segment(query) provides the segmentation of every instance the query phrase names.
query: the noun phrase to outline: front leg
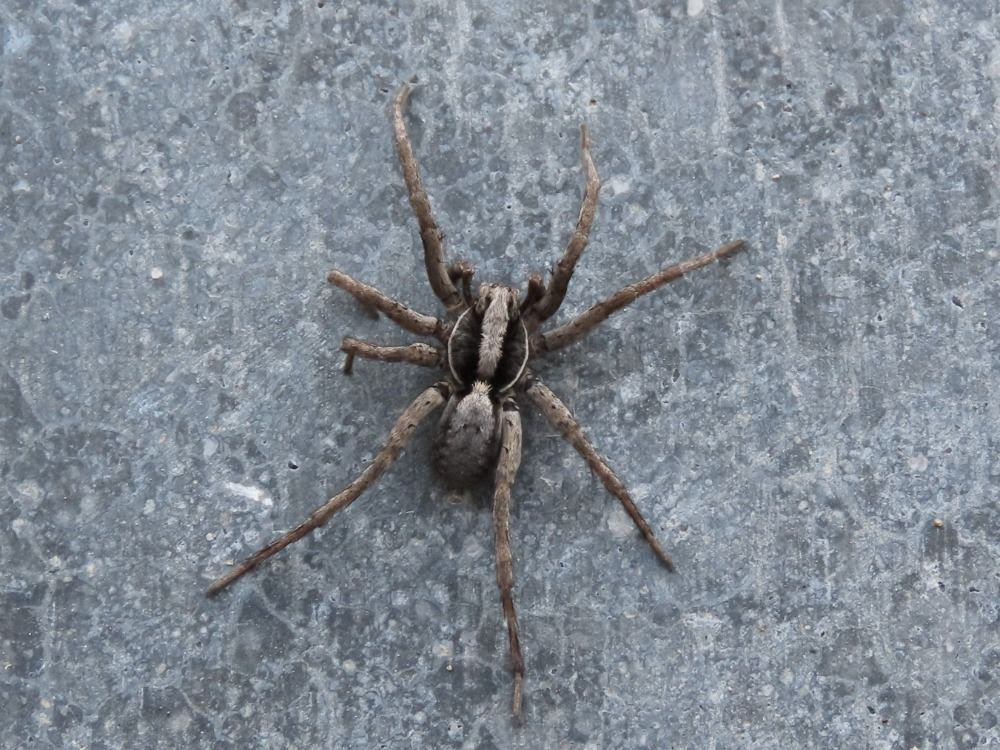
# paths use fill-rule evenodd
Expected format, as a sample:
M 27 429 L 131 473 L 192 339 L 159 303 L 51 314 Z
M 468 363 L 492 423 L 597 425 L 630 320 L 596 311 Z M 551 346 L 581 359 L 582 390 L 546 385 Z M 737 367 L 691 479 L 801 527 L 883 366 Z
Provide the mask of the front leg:
M 571 236 L 563 256 L 557 264 L 542 298 L 534 304 L 528 313 L 529 331 L 533 329 L 556 312 L 564 300 L 568 286 L 578 260 L 589 241 L 590 232 L 596 212 L 601 184 L 590 151 L 590 138 L 586 126 L 581 126 L 581 152 L 587 179 L 584 196 L 576 226 Z
M 503 402 L 502 432 L 501 445 L 496 472 L 493 514 L 495 535 L 495 545 L 497 569 L 496 573 L 504 615 L 507 626 L 512 670 L 514 682 L 512 708 L 514 715 L 519 716 L 521 711 L 524 673 L 524 663 L 520 647 L 519 630 L 513 599 L 514 576 L 510 535 L 510 514 L 511 490 L 521 458 L 521 422 L 517 405 L 512 398 Z
M 423 186 L 417 163 L 407 131 L 404 116 L 411 91 L 410 84 L 405 84 L 395 99 L 394 114 L 394 132 L 396 148 L 403 172 L 412 208 L 417 219 L 424 251 L 426 270 L 432 290 L 445 306 L 451 315 L 457 315 L 462 305 L 462 298 L 450 276 L 446 265 L 441 232 L 433 216 L 429 198 Z

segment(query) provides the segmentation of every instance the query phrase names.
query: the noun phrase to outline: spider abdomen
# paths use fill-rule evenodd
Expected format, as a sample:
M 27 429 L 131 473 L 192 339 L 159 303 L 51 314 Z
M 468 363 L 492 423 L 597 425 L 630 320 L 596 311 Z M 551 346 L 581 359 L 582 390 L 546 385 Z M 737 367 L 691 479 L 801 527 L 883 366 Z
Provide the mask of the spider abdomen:
M 469 392 L 463 395 L 452 395 L 443 413 L 433 442 L 431 460 L 435 469 L 448 484 L 455 487 L 466 487 L 472 485 L 485 475 L 494 464 L 499 450 L 500 432 L 499 407 L 491 397 L 489 385 L 478 380 Z

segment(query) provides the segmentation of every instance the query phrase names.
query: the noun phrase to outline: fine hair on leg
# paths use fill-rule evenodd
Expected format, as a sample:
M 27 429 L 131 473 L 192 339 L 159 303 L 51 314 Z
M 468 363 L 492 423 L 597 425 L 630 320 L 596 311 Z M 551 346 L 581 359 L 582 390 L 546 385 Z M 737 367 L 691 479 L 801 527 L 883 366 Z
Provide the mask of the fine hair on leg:
M 423 336 L 434 336 L 443 342 L 447 340 L 445 324 L 437 318 L 414 311 L 405 304 L 386 295 L 377 289 L 356 280 L 344 273 L 335 270 L 329 272 L 327 278 L 329 282 L 349 293 L 361 303 L 382 313 L 388 318 L 406 331 Z
M 503 404 L 501 445 L 496 469 L 493 514 L 495 536 L 496 574 L 504 616 L 507 626 L 512 670 L 514 683 L 512 704 L 514 716 L 519 716 L 521 712 L 524 671 L 524 664 L 520 643 L 519 629 L 515 610 L 513 594 L 514 581 L 513 560 L 510 538 L 510 517 L 511 491 L 521 459 L 521 419 L 516 402 L 509 398 Z
M 397 152 L 402 168 L 411 206 L 418 222 L 424 253 L 427 274 L 432 289 L 451 315 L 461 308 L 462 298 L 448 272 L 442 241 L 442 234 L 433 216 L 429 198 L 423 186 L 417 161 L 408 136 L 404 115 L 412 89 L 407 83 L 401 89 L 395 101 L 394 110 L 394 133 Z
M 601 183 L 591 155 L 589 131 L 584 124 L 581 128 L 581 154 L 586 176 L 586 183 L 584 195 L 577 222 L 563 255 L 557 263 L 545 292 L 541 299 L 533 304 L 528 315 L 530 329 L 536 328 L 539 323 L 547 319 L 557 311 L 564 299 L 577 262 L 588 243 L 590 231 L 595 217 Z
M 580 454 L 610 494 L 616 497 L 661 562 L 672 572 L 674 568 L 671 558 L 663 549 L 656 538 L 651 527 L 642 515 L 624 485 L 603 458 L 598 454 L 584 434 L 579 424 L 568 409 L 554 393 L 535 378 L 524 392 L 542 412 L 547 419 Z
M 408 406 L 397 420 L 384 446 L 359 476 L 343 490 L 313 512 L 306 520 L 290 531 L 267 544 L 213 583 L 206 591 L 209 596 L 217 593 L 270 557 L 323 525 L 333 516 L 356 500 L 383 472 L 400 454 L 421 422 L 443 404 L 450 389 L 446 383 L 441 382 L 427 389 Z
M 444 351 L 440 348 L 421 343 L 416 343 L 404 346 L 384 346 L 370 343 L 351 337 L 345 337 L 342 341 L 340 348 L 346 355 L 344 366 L 344 373 L 350 375 L 353 371 L 353 363 L 356 356 L 377 361 L 390 362 L 402 362 L 427 367 L 444 367 Z
M 536 346 L 540 352 L 551 352 L 577 342 L 612 314 L 633 302 L 640 297 L 695 270 L 737 253 L 745 247 L 743 239 L 723 244 L 715 250 L 669 267 L 624 288 L 602 301 L 594 305 L 569 322 L 537 337 Z

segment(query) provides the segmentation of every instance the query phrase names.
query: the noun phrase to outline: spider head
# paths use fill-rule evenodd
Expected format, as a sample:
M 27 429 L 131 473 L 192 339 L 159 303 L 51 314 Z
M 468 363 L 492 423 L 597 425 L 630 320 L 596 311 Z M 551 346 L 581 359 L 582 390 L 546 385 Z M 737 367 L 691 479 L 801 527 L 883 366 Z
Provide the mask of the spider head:
M 494 284 L 481 284 L 471 306 L 463 312 L 454 325 L 448 341 L 448 365 L 458 391 L 468 391 L 477 381 L 486 384 L 494 395 L 509 391 L 523 376 L 529 357 L 528 334 L 520 315 L 517 290 Z

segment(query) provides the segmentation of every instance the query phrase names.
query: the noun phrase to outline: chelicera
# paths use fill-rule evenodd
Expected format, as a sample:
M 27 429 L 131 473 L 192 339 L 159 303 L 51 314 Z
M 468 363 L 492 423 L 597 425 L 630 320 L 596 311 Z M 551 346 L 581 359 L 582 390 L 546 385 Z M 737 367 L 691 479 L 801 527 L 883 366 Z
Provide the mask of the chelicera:
M 447 312 L 443 318 L 422 314 L 337 270 L 329 273 L 328 280 L 409 332 L 437 340 L 437 345 L 383 346 L 347 337 L 340 347 L 346 353 L 345 372 L 351 373 L 355 357 L 391 362 L 405 362 L 443 371 L 443 377 L 420 394 L 398 418 L 383 448 L 353 482 L 316 510 L 301 524 L 260 549 L 211 585 L 207 593 L 216 594 L 274 554 L 318 528 L 360 496 L 400 454 L 421 422 L 442 408 L 431 452 L 433 466 L 447 484 L 466 488 L 494 472 L 493 510 L 497 581 L 508 634 L 513 680 L 513 714 L 520 714 L 525 670 L 514 603 L 514 577 L 510 535 L 511 491 L 521 458 L 520 401 L 530 402 L 579 453 L 607 490 L 620 502 L 660 562 L 670 571 L 674 566 L 622 482 L 594 448 L 569 410 L 530 368 L 534 360 L 579 341 L 606 318 L 642 296 L 687 273 L 742 250 L 743 240 L 729 242 L 713 251 L 669 267 L 621 289 L 560 326 L 543 331 L 541 325 L 556 313 L 563 301 L 576 264 L 586 246 L 596 211 L 600 182 L 591 156 L 588 129 L 581 127 L 581 147 L 586 183 L 580 214 L 565 251 L 546 280 L 538 273 L 529 277 L 524 294 L 503 284 L 483 283 L 472 289 L 473 268 L 467 263 L 446 263 L 441 233 L 433 217 L 406 128 L 404 115 L 412 89 L 406 84 L 397 95 L 393 112 L 395 143 L 413 211 L 418 222 L 429 283 Z

